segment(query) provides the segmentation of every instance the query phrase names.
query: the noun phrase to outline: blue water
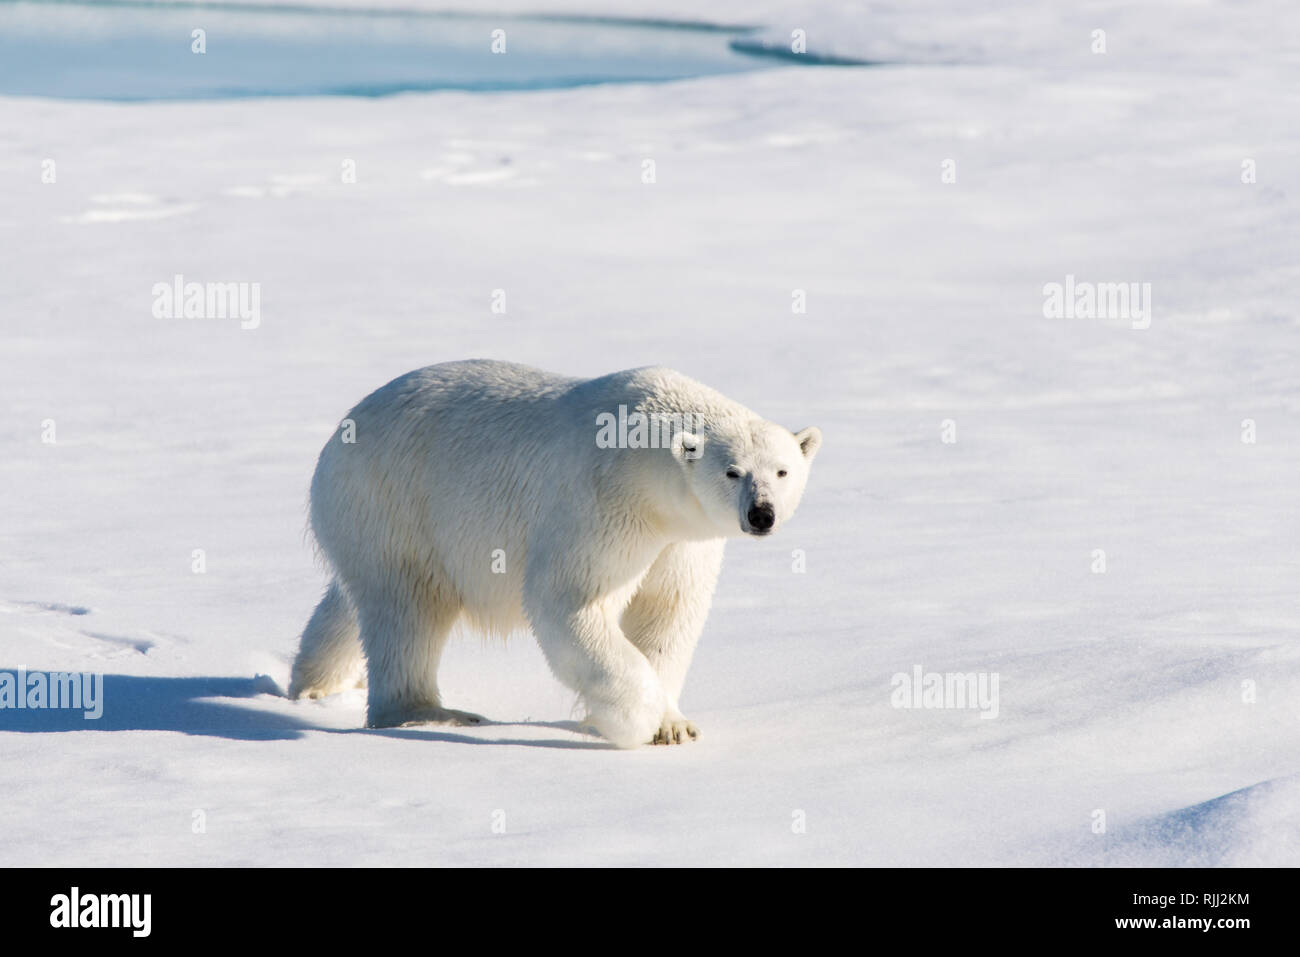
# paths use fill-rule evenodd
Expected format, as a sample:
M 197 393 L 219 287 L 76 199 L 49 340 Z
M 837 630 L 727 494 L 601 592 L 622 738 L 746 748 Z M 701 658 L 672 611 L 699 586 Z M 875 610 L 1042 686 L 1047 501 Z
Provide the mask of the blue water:
M 540 89 L 610 82 L 659 81 L 745 71 L 775 64 L 736 52 L 729 44 L 745 30 L 576 18 L 533 18 L 379 12 L 280 7 L 270 9 L 229 5 L 159 5 L 124 3 L 0 2 L 0 94 L 107 100 L 171 100 L 325 94 L 375 96 L 404 91 Z M 206 53 L 192 52 L 194 30 L 205 30 Z M 505 54 L 491 51 L 495 30 L 505 31 Z

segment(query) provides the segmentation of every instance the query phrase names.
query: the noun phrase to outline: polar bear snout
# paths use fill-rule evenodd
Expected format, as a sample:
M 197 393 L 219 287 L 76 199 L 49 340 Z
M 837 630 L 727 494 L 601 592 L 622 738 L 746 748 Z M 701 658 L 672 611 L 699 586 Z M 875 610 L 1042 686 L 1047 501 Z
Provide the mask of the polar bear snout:
M 755 503 L 750 506 L 746 514 L 746 520 L 748 527 L 744 530 L 750 534 L 761 536 L 769 534 L 773 529 L 776 520 L 775 509 L 771 503 Z

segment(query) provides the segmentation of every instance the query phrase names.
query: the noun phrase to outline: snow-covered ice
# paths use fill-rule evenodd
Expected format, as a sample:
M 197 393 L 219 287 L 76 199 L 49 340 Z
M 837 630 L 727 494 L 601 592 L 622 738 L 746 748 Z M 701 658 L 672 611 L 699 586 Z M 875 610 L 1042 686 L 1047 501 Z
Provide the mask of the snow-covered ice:
M 1300 334 L 1295 197 L 1300 195 L 1300 23 L 1291 3 L 980 4 L 722 2 L 708 16 L 762 26 L 773 44 L 804 27 L 811 50 L 892 62 L 882 68 L 784 67 L 698 80 L 551 91 L 125 104 L 0 97 L 0 669 L 103 671 L 105 714 L 0 710 L 0 864 L 913 864 L 1300 864 Z M 653 363 L 673 366 L 794 429 L 816 423 L 826 436 L 797 518 L 772 540 L 734 542 L 682 703 L 704 736 L 691 746 L 618 752 L 578 730 L 573 697 L 553 680 L 530 637 L 453 642 L 441 678 L 449 705 L 488 715 L 488 727 L 362 730 L 363 692 L 303 703 L 281 697 L 297 636 L 325 584 L 305 535 L 307 486 L 317 453 L 346 409 L 375 387 L 418 365 L 473 356 L 509 359 L 582 376 Z M 260 283 L 262 321 L 154 318 L 152 286 L 175 277 Z M 915 668 L 999 675 L 999 713 L 892 708 L 891 677 Z M 1066 279 L 1151 284 L 1151 328 L 1120 319 L 1045 319 L 1043 285 Z M 699 4 L 640 0 L 600 10 L 625 16 L 698 16 Z M 1091 53 L 1092 30 L 1106 29 L 1107 53 Z M 791 313 L 792 291 L 806 290 L 807 313 Z

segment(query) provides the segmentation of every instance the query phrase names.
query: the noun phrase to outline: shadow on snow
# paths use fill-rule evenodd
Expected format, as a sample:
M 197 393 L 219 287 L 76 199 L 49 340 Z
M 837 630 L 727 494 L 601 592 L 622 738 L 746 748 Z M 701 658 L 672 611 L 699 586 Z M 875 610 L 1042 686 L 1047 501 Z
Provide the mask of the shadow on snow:
M 0 733 L 50 733 L 96 731 L 166 731 L 247 741 L 294 740 L 314 731 L 335 734 L 361 734 L 459 744 L 498 745 L 585 750 L 608 750 L 613 747 L 600 739 L 549 740 L 481 737 L 458 730 L 443 730 L 434 725 L 380 729 L 323 727 L 303 718 L 261 708 L 246 707 L 234 702 L 270 696 L 262 680 L 250 677 L 157 677 L 108 674 L 103 675 L 101 716 L 90 720 L 80 708 L 0 708 Z M 543 727 L 580 734 L 583 725 L 574 721 L 512 723 L 485 721 L 476 728 Z

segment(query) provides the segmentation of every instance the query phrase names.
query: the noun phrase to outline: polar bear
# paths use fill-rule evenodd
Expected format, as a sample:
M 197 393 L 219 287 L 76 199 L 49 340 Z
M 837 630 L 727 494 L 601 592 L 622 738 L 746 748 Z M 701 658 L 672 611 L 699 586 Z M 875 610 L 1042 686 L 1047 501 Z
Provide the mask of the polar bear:
M 678 709 L 679 695 L 712 599 L 727 537 L 768 536 L 794 514 L 822 437 L 815 426 L 793 433 L 675 371 L 651 366 L 582 381 L 503 361 L 472 360 L 433 365 L 401 376 L 360 401 L 322 451 L 311 486 L 311 528 L 335 577 L 302 633 L 289 696 L 315 698 L 368 683 L 368 727 L 416 723 L 477 723 L 483 718 L 444 707 L 437 683 L 438 659 L 457 620 L 490 634 L 531 628 L 555 676 L 584 700 L 588 723 L 618 748 L 693 740 L 700 732 Z

